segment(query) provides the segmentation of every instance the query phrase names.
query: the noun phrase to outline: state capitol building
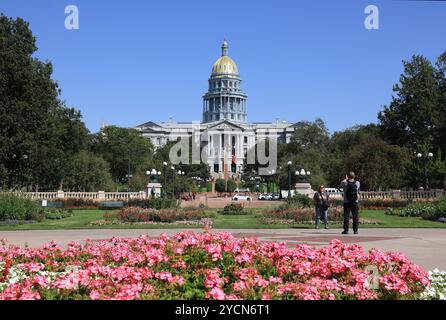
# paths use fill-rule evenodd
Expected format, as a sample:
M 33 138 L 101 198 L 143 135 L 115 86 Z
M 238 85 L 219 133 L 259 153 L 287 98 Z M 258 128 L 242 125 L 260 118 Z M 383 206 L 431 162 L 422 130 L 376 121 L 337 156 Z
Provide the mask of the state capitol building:
M 237 65 L 228 55 L 228 44 L 226 40 L 222 44 L 221 57 L 214 63 L 208 83 L 208 91 L 203 95 L 202 118 L 202 123 L 168 121 L 159 123 L 147 122 L 136 127 L 157 149 L 172 141 L 176 141 L 182 137 L 192 137 L 196 143 L 206 148 L 208 165 L 211 175 L 215 177 L 223 177 L 226 172 L 233 176 L 238 175 L 243 172 L 243 165 L 247 151 L 259 141 L 269 136 L 277 138 L 277 143 L 288 143 L 294 131 L 294 124 L 285 122 L 259 122 L 249 123 L 247 109 L 247 95 L 241 88 L 241 80 Z

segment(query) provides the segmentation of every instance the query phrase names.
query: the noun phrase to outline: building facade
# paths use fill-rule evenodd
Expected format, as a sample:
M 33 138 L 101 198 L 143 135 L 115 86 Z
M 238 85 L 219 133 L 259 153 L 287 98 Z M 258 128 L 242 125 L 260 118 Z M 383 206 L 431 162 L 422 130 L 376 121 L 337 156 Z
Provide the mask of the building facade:
M 256 143 L 265 138 L 277 139 L 277 143 L 288 143 L 294 131 L 294 125 L 285 121 L 261 122 L 248 123 L 247 98 L 241 87 L 242 81 L 236 64 L 228 55 L 229 48 L 226 39 L 222 45 L 222 53 L 220 58 L 214 63 L 208 83 L 208 91 L 203 95 L 202 118 L 202 123 L 169 121 L 159 123 L 147 122 L 136 127 L 142 135 L 151 141 L 155 148 L 159 148 L 165 145 L 170 141 L 176 141 L 182 138 L 192 138 L 195 143 L 203 147 L 207 156 L 207 162 L 211 175 L 217 177 L 238 177 L 243 171 L 243 164 L 248 150 L 254 147 Z

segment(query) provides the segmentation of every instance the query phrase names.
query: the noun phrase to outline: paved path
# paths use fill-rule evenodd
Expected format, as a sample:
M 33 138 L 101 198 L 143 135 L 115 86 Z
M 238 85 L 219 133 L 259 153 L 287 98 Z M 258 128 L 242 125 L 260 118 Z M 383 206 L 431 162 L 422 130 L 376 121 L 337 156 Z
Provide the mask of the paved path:
M 289 246 L 293 247 L 297 244 L 304 243 L 317 246 L 327 245 L 330 240 L 335 238 L 347 243 L 358 243 L 366 249 L 376 248 L 386 251 L 396 251 L 403 252 L 412 261 L 428 270 L 437 268 L 446 270 L 446 229 L 361 229 L 359 235 L 340 235 L 341 229 L 320 230 L 300 229 L 224 229 L 233 233 L 236 237 L 251 236 L 257 237 L 262 241 L 286 241 Z M 86 239 L 99 240 L 108 239 L 114 236 L 121 237 L 131 237 L 145 234 L 152 237 L 156 237 L 161 233 L 176 234 L 180 229 L 101 229 L 99 230 L 37 230 L 29 231 L 0 231 L 0 238 L 6 238 L 11 243 L 22 246 L 26 244 L 32 247 L 39 247 L 43 244 L 53 240 L 64 246 L 71 241 L 82 241 Z M 194 232 L 200 232 L 195 228 Z

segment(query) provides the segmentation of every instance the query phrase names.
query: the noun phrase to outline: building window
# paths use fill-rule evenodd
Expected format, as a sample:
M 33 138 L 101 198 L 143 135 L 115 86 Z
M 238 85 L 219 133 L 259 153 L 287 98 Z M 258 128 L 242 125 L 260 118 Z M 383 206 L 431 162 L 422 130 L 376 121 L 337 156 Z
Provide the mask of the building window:
M 247 144 L 248 142 L 248 137 L 246 136 L 244 136 L 244 143 Z

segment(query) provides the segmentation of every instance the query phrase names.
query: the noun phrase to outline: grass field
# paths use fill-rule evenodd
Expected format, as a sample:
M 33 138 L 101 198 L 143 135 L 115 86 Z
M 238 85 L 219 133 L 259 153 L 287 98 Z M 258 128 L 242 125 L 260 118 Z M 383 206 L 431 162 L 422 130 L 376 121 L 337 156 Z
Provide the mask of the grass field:
M 195 226 L 173 225 L 143 225 L 139 224 L 135 225 L 124 224 L 120 225 L 98 226 L 94 226 L 90 225 L 91 222 L 102 219 L 104 210 L 74 210 L 74 216 L 59 220 L 45 220 L 37 224 L 21 225 L 0 225 L 0 230 L 43 230 L 66 229 L 148 229 L 175 228 L 192 228 Z M 362 225 L 361 228 L 446 228 L 446 224 L 442 223 L 424 220 L 420 218 L 389 216 L 384 214 L 384 211 L 378 210 L 364 210 L 359 213 L 362 218 L 375 220 L 379 224 Z M 303 228 L 313 228 L 312 224 L 287 225 L 281 224 L 264 224 L 258 221 L 260 210 L 254 210 L 255 214 L 251 215 L 234 216 L 228 215 L 218 215 L 214 220 L 213 228 L 224 229 L 236 229 L 240 228 L 253 229 Z M 341 223 L 331 225 L 332 228 L 342 228 Z

